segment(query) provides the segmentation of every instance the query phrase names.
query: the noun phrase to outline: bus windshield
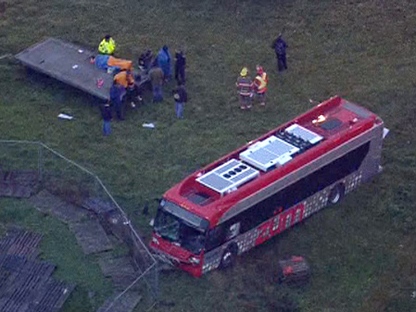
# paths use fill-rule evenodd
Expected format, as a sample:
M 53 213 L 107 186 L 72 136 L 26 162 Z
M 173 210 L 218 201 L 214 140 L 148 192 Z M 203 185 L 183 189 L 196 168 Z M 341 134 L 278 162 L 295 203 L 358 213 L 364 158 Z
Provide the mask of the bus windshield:
M 195 254 L 199 254 L 203 250 L 205 239 L 205 230 L 203 227 L 205 224 L 204 220 L 192 215 L 192 221 L 195 221 L 195 217 L 199 219 L 199 226 L 187 220 L 187 214 L 189 213 L 178 206 L 166 201 L 162 201 L 157 213 L 154 224 L 154 231 L 163 238 L 172 242 L 182 247 Z

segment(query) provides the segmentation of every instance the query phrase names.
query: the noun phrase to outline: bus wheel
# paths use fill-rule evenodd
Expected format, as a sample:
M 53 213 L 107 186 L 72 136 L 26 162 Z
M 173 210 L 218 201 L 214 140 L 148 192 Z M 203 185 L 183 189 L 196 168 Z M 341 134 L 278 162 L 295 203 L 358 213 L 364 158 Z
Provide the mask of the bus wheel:
M 331 190 L 328 198 L 328 202 L 331 204 L 335 204 L 339 202 L 342 198 L 344 195 L 345 189 L 343 185 L 341 184 L 336 184 Z
M 237 244 L 233 243 L 227 247 L 223 253 L 221 258 L 220 267 L 221 269 L 225 269 L 231 267 L 235 264 L 235 262 L 237 255 L 238 251 L 238 247 Z

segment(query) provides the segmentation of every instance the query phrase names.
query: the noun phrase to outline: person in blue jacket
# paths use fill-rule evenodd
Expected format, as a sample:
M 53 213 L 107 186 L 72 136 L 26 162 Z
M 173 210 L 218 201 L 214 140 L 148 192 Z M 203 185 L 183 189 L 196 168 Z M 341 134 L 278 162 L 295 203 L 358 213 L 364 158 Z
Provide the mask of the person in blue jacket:
M 115 81 L 113 81 L 113 83 L 110 89 L 110 103 L 116 113 L 118 120 L 124 120 L 124 111 L 123 100 L 124 96 L 126 93 L 126 89 Z
M 171 57 L 168 46 L 164 45 L 162 49 L 158 52 L 157 59 L 158 64 L 164 73 L 165 81 L 169 81 L 170 80 L 172 76 L 171 69 Z

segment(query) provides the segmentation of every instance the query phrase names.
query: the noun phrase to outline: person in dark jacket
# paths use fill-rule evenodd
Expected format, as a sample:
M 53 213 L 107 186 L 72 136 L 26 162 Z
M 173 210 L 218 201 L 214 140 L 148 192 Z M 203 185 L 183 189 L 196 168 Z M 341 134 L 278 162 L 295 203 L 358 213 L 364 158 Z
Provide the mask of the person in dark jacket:
M 187 101 L 187 93 L 185 87 L 182 83 L 183 82 L 178 82 L 178 86 L 173 90 L 173 95 L 175 103 L 175 109 L 176 117 L 179 119 L 183 119 L 183 113 L 185 104 Z
M 105 136 L 109 136 L 111 132 L 111 123 L 112 117 L 110 103 L 108 102 L 104 104 L 102 104 L 100 105 L 100 109 L 103 121 L 103 135 Z
M 150 69 L 152 64 L 153 54 L 151 50 L 149 50 L 151 49 L 147 50 L 143 53 L 140 56 L 138 60 L 139 68 L 139 69 L 142 73 L 147 74 Z
M 279 72 L 283 72 L 283 71 L 288 69 L 286 59 L 286 50 L 288 46 L 282 37 L 282 34 L 279 34 L 279 35 L 275 40 L 272 45 L 272 47 L 274 50 L 276 55 L 277 63 L 277 68 Z
M 175 55 L 175 68 L 174 66 L 175 74 L 175 78 L 179 84 L 180 81 L 183 84 L 185 84 L 185 76 L 186 58 L 184 52 L 181 50 L 176 50 Z

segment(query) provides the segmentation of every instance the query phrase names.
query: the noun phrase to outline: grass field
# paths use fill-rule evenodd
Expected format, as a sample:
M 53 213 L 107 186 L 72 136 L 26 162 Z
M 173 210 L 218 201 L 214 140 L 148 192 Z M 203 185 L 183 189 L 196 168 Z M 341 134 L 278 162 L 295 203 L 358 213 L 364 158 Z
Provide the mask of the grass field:
M 211 311 L 406 312 L 416 311 L 416 164 L 414 120 L 416 116 L 414 100 L 416 96 L 416 2 L 409 0 L 295 0 L 261 1 L 177 0 L 101 0 L 5 0 L 0 7 L 0 55 L 14 54 L 46 37 L 53 36 L 94 48 L 104 34 L 111 33 L 119 44 L 118 55 L 136 60 L 137 54 L 148 47 L 156 51 L 164 44 L 187 49 L 189 102 L 185 108 L 185 120 L 177 121 L 174 116 L 173 102 L 170 96 L 173 82 L 165 88 L 165 102 L 149 105 L 128 113 L 125 122 L 113 122 L 113 135 L 102 138 L 100 116 L 95 100 L 78 91 L 45 77 L 27 72 L 21 65 L 6 57 L 0 59 L 0 139 L 12 139 L 41 141 L 94 172 L 101 178 L 123 208 L 128 212 L 139 231 L 148 236 L 150 218 L 137 213 L 148 199 L 152 203 L 151 213 L 156 212 L 153 200 L 189 173 L 309 108 L 309 99 L 321 101 L 337 94 L 367 107 L 380 115 L 391 132 L 385 142 L 383 158 L 384 173 L 350 195 L 336 208 L 323 211 L 291 230 L 240 257 L 236 267 L 226 272 L 215 271 L 197 280 L 180 271 L 161 275 L 162 300 L 155 311 Z M 110 291 L 93 257 L 84 257 L 66 227 L 51 218 L 41 217 L 22 201 L 0 199 L 0 232 L 9 224 L 20 224 L 45 234 L 41 255 L 58 265 L 57 277 L 78 283 L 78 287 L 62 311 L 94 311 Z M 265 108 L 256 107 L 249 113 L 239 111 L 234 82 L 241 68 L 246 65 L 253 70 L 257 63 L 263 64 L 270 77 L 268 103 Z M 274 277 L 278 257 L 292 254 L 304 255 L 311 263 L 313 275 L 310 285 L 301 289 L 289 289 L 276 285 Z M 281 30 L 288 43 L 288 71 L 280 79 L 277 74 L 271 42 Z M 72 114 L 76 119 L 69 122 L 56 119 L 61 110 Z M 143 122 L 155 122 L 154 130 L 142 128 Z M 96 294 L 91 300 L 88 295 L 92 292 Z

